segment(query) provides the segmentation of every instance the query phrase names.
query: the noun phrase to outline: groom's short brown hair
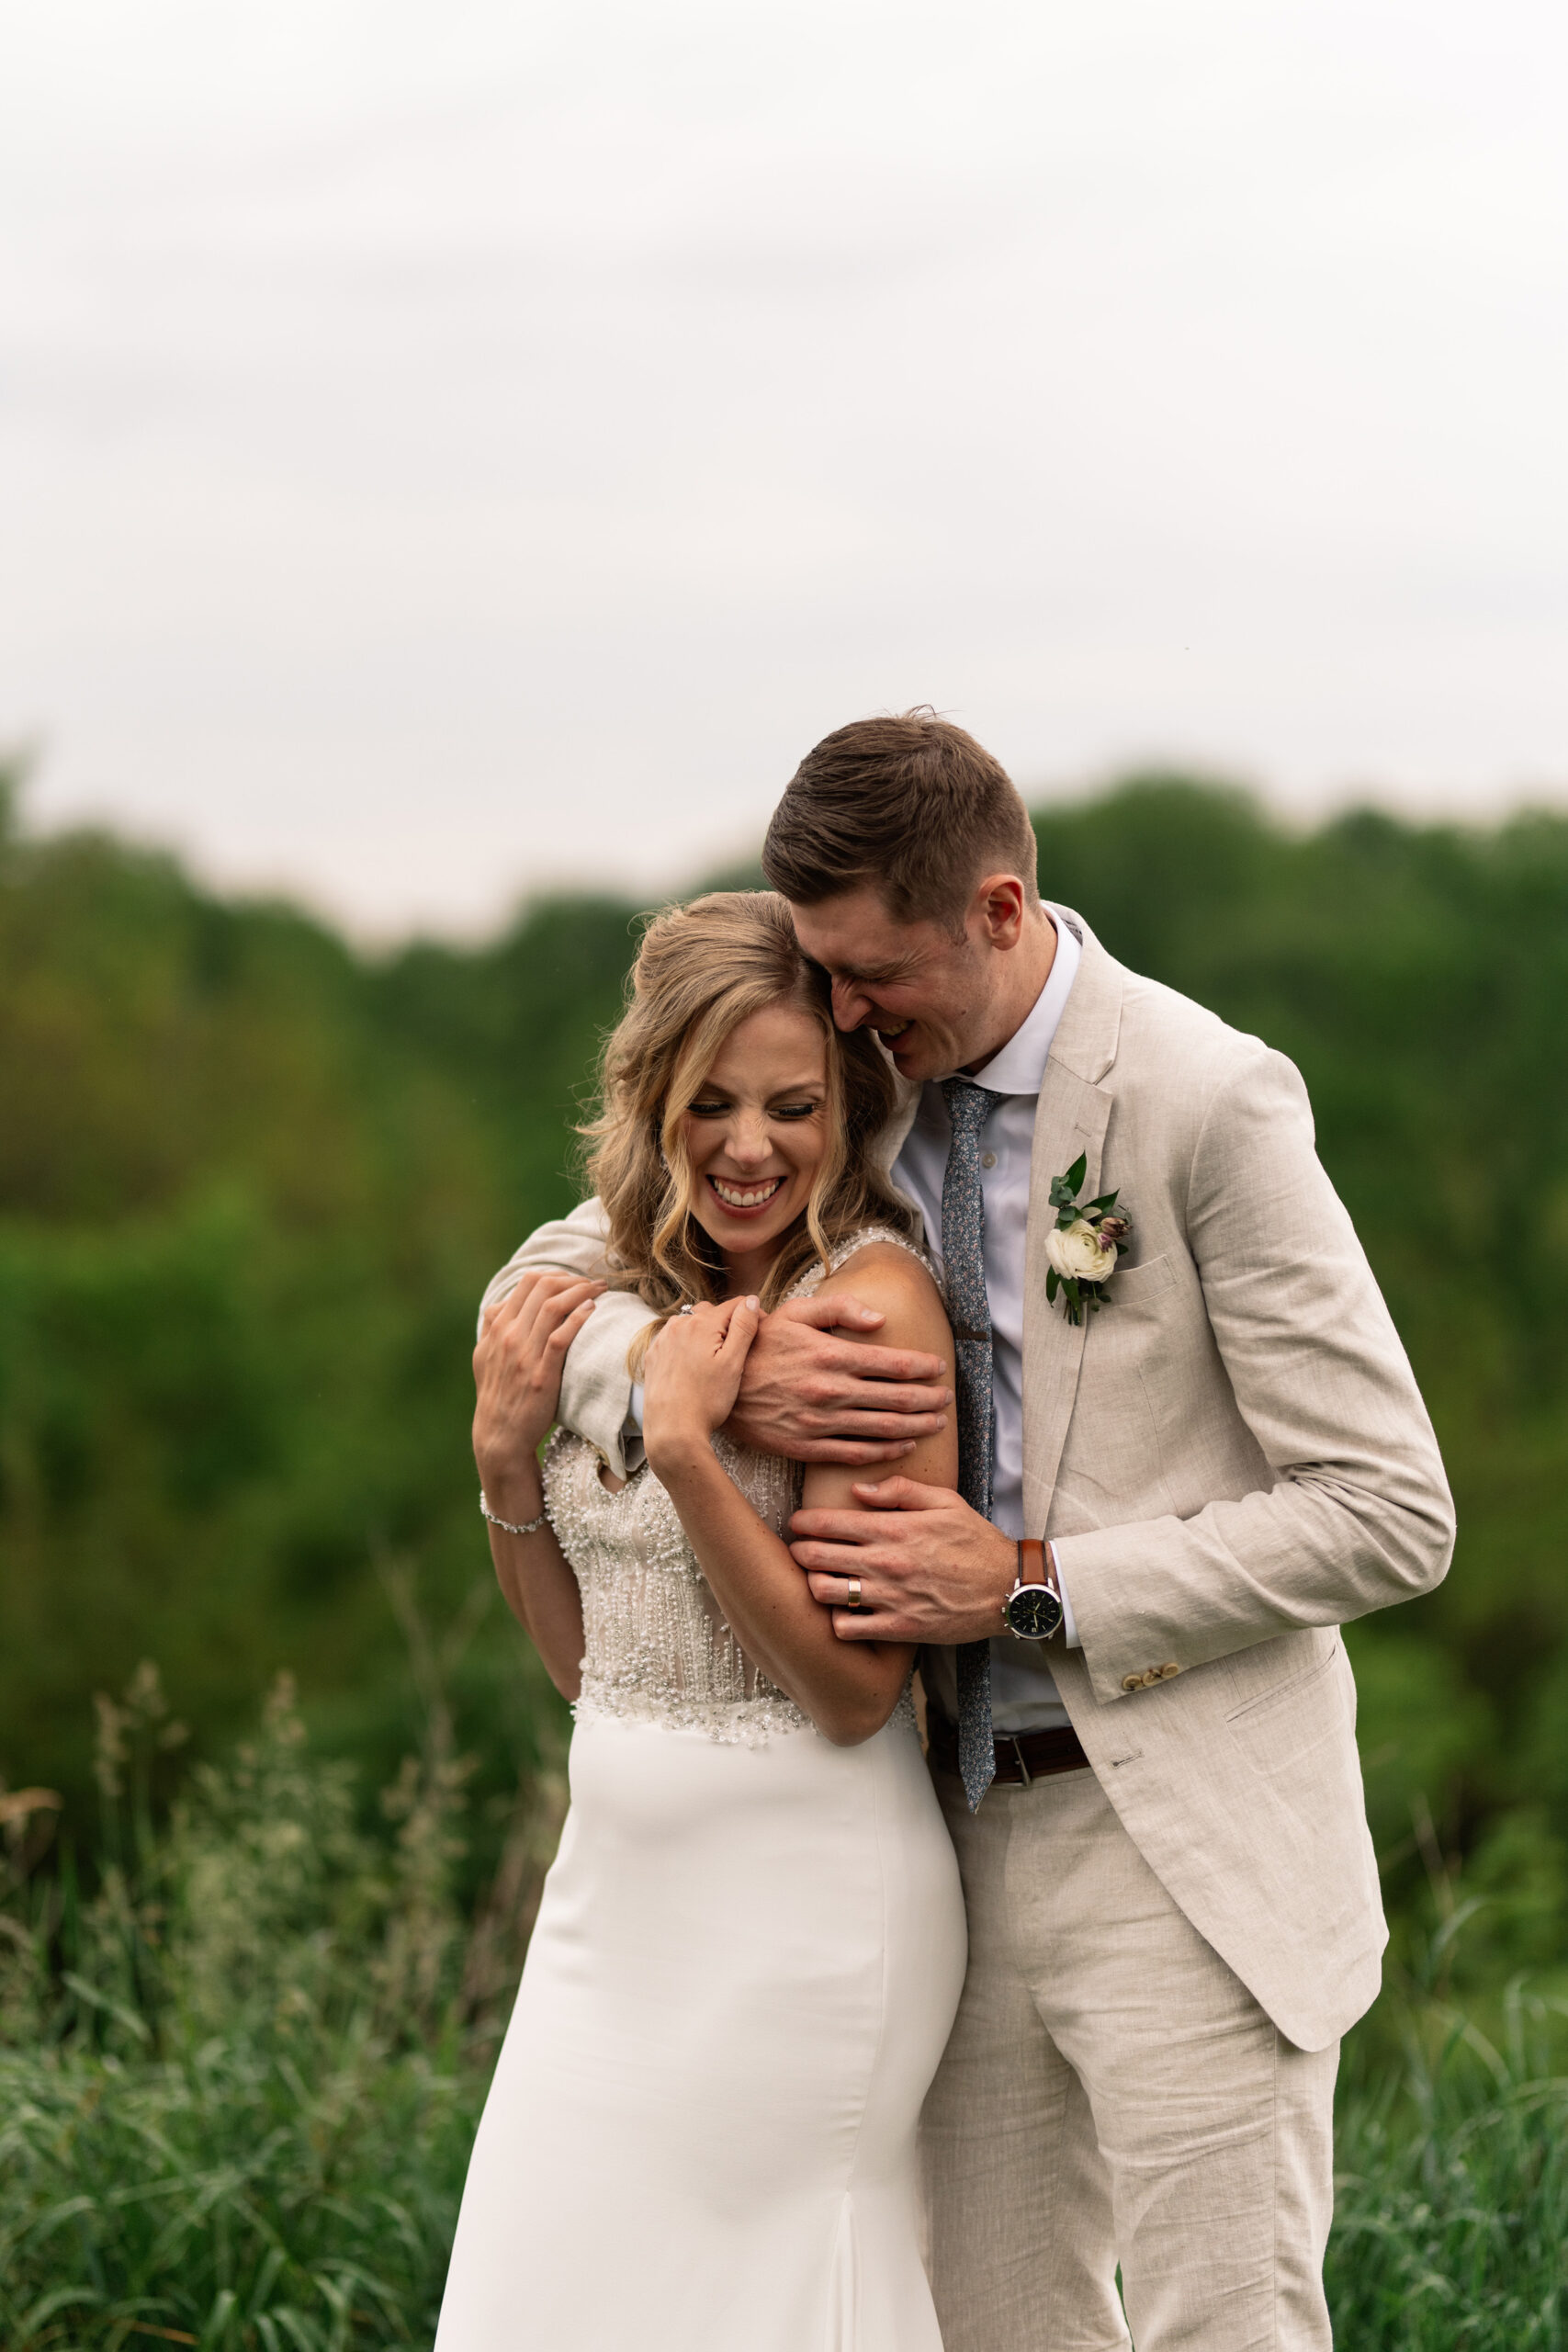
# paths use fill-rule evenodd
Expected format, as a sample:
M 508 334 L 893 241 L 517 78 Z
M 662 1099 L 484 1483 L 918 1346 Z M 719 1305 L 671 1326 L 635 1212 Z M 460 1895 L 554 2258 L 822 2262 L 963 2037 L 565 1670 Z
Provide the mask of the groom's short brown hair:
M 761 861 L 768 881 L 789 900 L 807 907 L 869 883 L 877 888 L 894 918 L 961 923 L 973 888 L 987 872 L 1013 872 L 1024 882 L 1030 904 L 1037 903 L 1035 838 L 1024 803 L 1001 765 L 966 732 L 925 707 L 859 721 L 826 736 L 801 762 L 770 822 Z

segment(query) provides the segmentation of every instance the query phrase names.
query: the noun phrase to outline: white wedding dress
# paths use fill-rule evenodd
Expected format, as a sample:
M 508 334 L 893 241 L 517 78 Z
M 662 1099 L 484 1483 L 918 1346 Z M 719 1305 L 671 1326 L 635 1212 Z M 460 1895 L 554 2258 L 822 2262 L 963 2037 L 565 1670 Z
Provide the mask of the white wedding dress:
M 942 2352 L 920 2251 L 916 2122 L 954 2016 L 965 1962 L 964 1918 L 954 1857 L 921 1757 L 908 1694 L 879 1735 L 857 1747 L 836 1748 L 743 1657 L 699 1570 L 669 1497 L 646 1466 L 612 1496 L 585 1442 L 558 1431 L 545 1464 L 547 1508 L 582 1591 L 586 1657 L 570 1759 L 571 1804 L 472 2156 L 438 2330 L 436 2352 Z M 799 1469 L 716 1440 L 720 1460 L 769 1526 L 782 1532 L 798 1498 Z

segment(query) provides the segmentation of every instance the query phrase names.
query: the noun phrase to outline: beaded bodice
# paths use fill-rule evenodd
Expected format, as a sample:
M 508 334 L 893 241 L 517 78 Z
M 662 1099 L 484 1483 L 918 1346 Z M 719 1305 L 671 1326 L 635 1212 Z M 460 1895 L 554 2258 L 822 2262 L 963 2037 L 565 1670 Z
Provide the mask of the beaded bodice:
M 581 1592 L 585 1648 L 577 1715 L 604 1713 L 703 1732 L 716 1739 L 759 1745 L 773 1733 L 807 1728 L 810 1719 L 743 1654 L 689 1544 L 671 1498 L 646 1462 L 617 1492 L 605 1487 L 597 1450 L 576 1434 L 558 1428 L 547 1452 L 543 1470 L 547 1509 Z M 738 1447 L 720 1431 L 712 1442 L 724 1468 L 768 1528 L 782 1537 L 800 1497 L 799 1464 Z M 889 1228 L 864 1228 L 800 1276 L 788 1295 L 806 1296 L 854 1252 L 879 1240 L 921 1254 Z

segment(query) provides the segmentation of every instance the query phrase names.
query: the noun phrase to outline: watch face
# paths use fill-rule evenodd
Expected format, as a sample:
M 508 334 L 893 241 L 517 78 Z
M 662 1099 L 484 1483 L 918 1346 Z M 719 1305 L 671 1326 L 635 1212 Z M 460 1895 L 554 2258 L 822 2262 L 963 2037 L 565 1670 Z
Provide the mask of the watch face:
M 1063 1619 L 1062 1604 L 1056 1594 L 1045 1584 L 1021 1586 L 1009 1596 L 1005 1612 L 1010 1628 L 1020 1638 L 1036 1640 L 1047 1638 L 1055 1633 Z

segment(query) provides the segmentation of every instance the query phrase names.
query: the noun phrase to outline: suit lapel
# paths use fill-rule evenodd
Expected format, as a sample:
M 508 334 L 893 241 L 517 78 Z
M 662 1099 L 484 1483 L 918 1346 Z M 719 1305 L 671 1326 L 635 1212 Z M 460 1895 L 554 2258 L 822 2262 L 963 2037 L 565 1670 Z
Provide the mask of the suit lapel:
M 1082 959 L 1047 1061 L 1032 1136 L 1025 1262 L 1023 1480 L 1026 1525 L 1038 1532 L 1045 1529 L 1075 1399 L 1090 1317 L 1071 1326 L 1061 1303 L 1047 1304 L 1045 1239 L 1056 1221 L 1048 1198 L 1052 1181 L 1084 1155 L 1087 1171 L 1079 1198 L 1091 1200 L 1099 1191 L 1103 1146 L 1114 1096 L 1100 1083 L 1115 1057 L 1122 993 L 1122 972 L 1077 916 L 1071 922 L 1084 940 Z
M 1075 1397 L 1089 1317 L 1077 1327 L 1068 1322 L 1062 1302 L 1047 1304 L 1044 1238 L 1055 1227 L 1056 1213 L 1048 1201 L 1051 1182 L 1083 1153 L 1088 1162 L 1083 1198 L 1094 1198 L 1111 1102 L 1111 1095 L 1052 1061 L 1042 1088 L 1032 1139 L 1025 1271 L 1023 1355 L 1024 1401 L 1023 1486 L 1026 1525 L 1033 1532 L 1044 1531 Z

